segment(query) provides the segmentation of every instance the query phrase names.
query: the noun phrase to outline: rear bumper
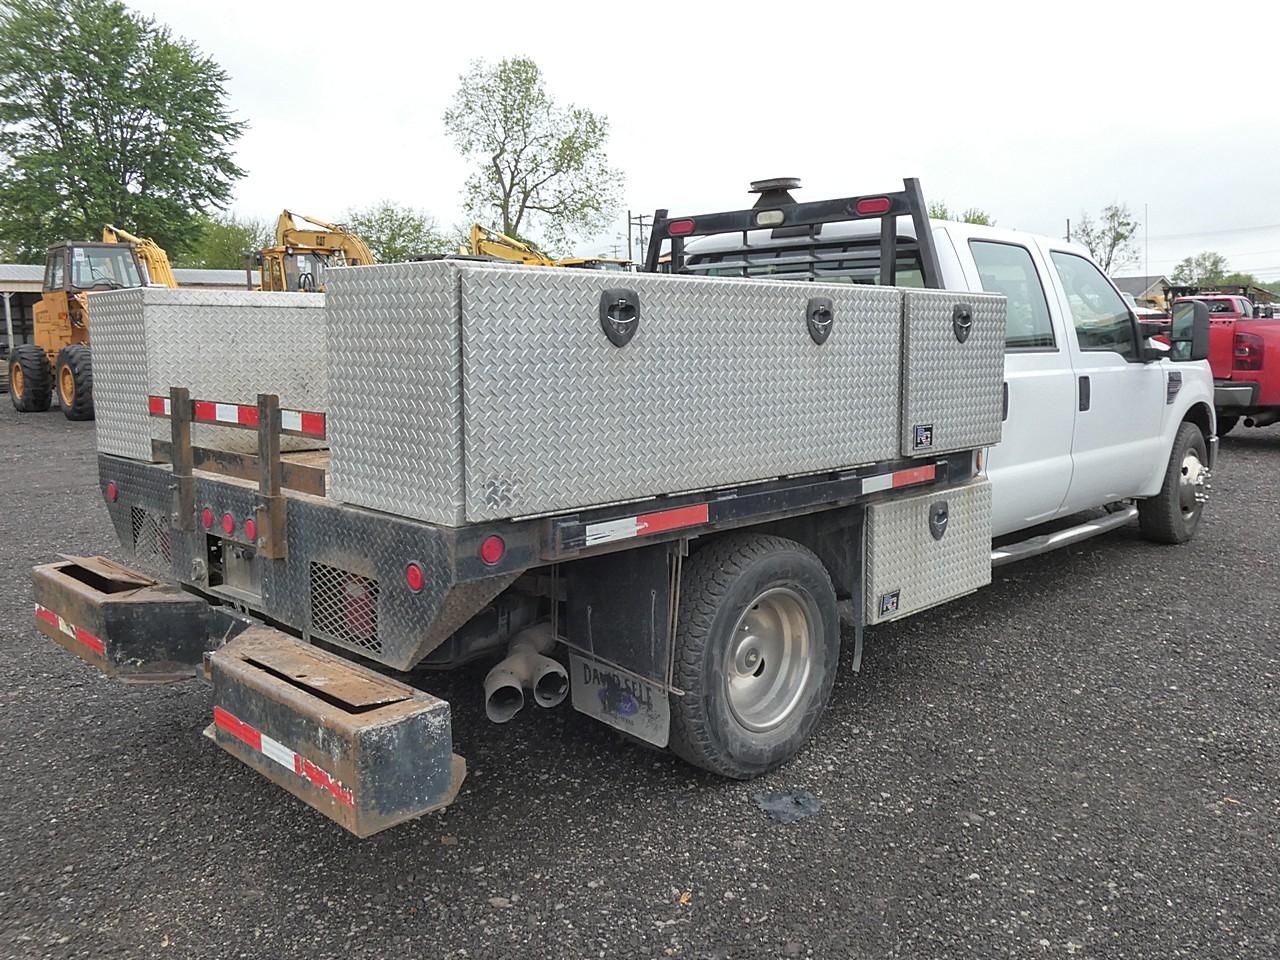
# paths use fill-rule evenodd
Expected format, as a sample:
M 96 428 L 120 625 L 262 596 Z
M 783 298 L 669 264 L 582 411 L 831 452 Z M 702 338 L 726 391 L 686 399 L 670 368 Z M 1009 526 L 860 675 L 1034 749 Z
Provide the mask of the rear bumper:
M 1245 409 L 1256 406 L 1258 402 L 1259 383 L 1237 382 L 1218 380 L 1215 384 L 1214 399 L 1215 407 L 1219 410 L 1230 410 L 1234 408 Z
M 364 837 L 451 803 L 465 775 L 465 762 L 453 753 L 449 703 L 183 591 L 98 557 L 50 564 L 34 568 L 35 619 L 40 631 L 108 675 L 129 680 L 160 681 L 192 678 L 203 665 L 213 687 L 212 722 L 204 733 L 223 749 L 358 836 Z

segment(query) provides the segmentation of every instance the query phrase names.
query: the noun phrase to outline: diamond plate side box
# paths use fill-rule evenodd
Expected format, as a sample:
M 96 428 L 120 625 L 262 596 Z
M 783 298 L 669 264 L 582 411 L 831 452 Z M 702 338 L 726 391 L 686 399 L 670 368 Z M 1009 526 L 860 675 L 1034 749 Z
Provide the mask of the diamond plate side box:
M 898 448 L 902 292 L 894 288 L 665 276 L 487 264 L 456 260 L 333 270 L 328 281 L 334 407 L 331 418 L 332 494 L 350 502 L 446 525 L 526 516 L 831 469 L 894 458 Z M 640 310 L 634 336 L 620 347 L 601 329 L 602 294 L 623 288 Z M 813 298 L 828 298 L 834 318 L 825 343 L 814 342 L 806 317 Z
M 874 504 L 867 509 L 865 615 L 867 624 L 882 623 L 912 614 L 979 589 L 991 582 L 991 501 L 989 481 L 983 478 L 962 486 L 943 489 L 908 498 Z
M 147 395 L 167 395 L 171 386 L 187 386 L 193 399 L 250 404 L 259 393 L 278 393 L 282 407 L 327 413 L 329 397 L 324 295 L 249 291 L 214 291 L 147 287 L 91 294 L 89 301 L 98 451 L 144 461 L 152 460 L 151 439 L 169 439 L 169 422 L 147 416 Z M 243 453 L 257 452 L 256 433 L 194 423 L 192 444 Z M 304 438 L 281 437 L 282 449 L 305 449 L 317 446 Z
M 981 293 L 909 290 L 905 292 L 903 335 L 904 365 L 903 374 L 901 455 L 926 456 L 997 444 L 1001 438 L 1002 391 L 1005 334 L 1006 300 L 1001 296 Z
M 462 398 L 457 267 L 448 261 L 336 268 L 326 275 L 329 350 L 334 404 L 329 421 L 331 454 L 329 495 L 341 501 L 453 527 L 463 523 Z

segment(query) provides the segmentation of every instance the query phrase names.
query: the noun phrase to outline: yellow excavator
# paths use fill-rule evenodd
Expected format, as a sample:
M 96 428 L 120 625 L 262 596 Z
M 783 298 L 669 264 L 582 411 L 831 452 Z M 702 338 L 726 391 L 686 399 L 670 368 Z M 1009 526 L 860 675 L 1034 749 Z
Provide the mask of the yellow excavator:
M 42 296 L 33 309 L 33 343 L 15 346 L 9 358 L 10 396 L 15 409 L 21 412 L 43 412 L 50 408 L 55 384 L 63 413 L 69 420 L 89 420 L 94 418 L 88 294 L 96 291 L 154 285 L 177 287 L 167 253 L 152 240 L 140 238 L 111 225 L 105 225 L 101 242 L 66 241 L 48 249 Z
M 325 285 L 325 271 L 329 266 L 374 264 L 376 260 L 365 242 L 343 225 L 333 224 L 311 217 L 294 214 L 286 208 L 277 219 L 275 245 L 247 255 L 246 271 L 249 288 L 267 291 L 323 292 Z M 251 279 L 254 266 L 260 271 L 260 282 L 255 285 Z
M 477 223 L 472 223 L 468 245 L 459 246 L 459 254 L 506 260 L 536 266 L 557 266 L 601 270 L 625 270 L 631 265 L 630 261 L 606 258 L 579 258 L 557 259 L 551 257 L 531 244 L 521 241 Z

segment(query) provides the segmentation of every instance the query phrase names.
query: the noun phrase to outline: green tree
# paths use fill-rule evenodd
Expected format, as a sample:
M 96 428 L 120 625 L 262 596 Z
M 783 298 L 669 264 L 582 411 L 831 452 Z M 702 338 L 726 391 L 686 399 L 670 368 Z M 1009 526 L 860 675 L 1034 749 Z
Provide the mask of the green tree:
M 432 216 L 409 206 L 384 200 L 367 208 L 348 212 L 345 225 L 365 242 L 380 263 L 402 262 L 414 256 L 450 252 L 457 246 L 444 231 L 440 229 Z
M 199 228 L 199 238 L 188 251 L 175 258 L 176 264 L 183 267 L 211 269 L 244 269 L 246 253 L 259 250 L 274 243 L 274 227 L 264 220 L 249 218 L 241 219 L 232 214 L 216 214 L 206 218 Z
M 1134 238 L 1140 225 L 1126 205 L 1112 203 L 1103 208 L 1096 221 L 1084 212 L 1072 229 L 1070 239 L 1086 247 L 1097 264 L 1108 274 L 1137 260 L 1137 248 Z
M 167 28 L 113 0 L 6 0 L 0 8 L 0 244 L 10 256 L 42 260 L 44 247 L 63 239 L 94 239 L 105 223 L 113 223 L 140 236 L 150 237 L 179 257 L 195 243 L 203 210 L 223 208 L 242 169 L 233 162 L 231 148 L 243 128 L 226 109 L 225 72 L 188 42 L 173 37 Z
M 543 246 L 564 246 L 572 235 L 592 233 L 605 224 L 618 201 L 623 175 L 607 163 L 608 118 L 581 107 L 558 105 L 545 90 L 542 74 L 533 60 L 512 57 L 493 66 L 478 60 L 460 78 L 460 86 L 444 118 L 445 127 L 473 168 L 464 188 L 468 214 L 514 238 L 539 233 Z
M 972 207 L 965 210 L 961 213 L 952 213 L 945 201 L 935 201 L 928 204 L 928 216 L 932 219 L 963 222 L 973 224 L 995 226 L 997 221 L 980 208 Z
M 1171 278 L 1175 283 L 1196 286 L 1210 286 L 1223 283 L 1228 271 L 1227 259 L 1217 252 L 1205 251 L 1196 255 L 1185 258 L 1175 268 Z

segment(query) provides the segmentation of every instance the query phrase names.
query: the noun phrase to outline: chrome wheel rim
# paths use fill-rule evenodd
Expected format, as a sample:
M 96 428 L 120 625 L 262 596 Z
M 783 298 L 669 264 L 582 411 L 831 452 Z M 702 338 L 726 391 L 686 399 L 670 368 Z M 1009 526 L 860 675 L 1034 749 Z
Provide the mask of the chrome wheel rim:
M 1184 518 L 1190 518 L 1207 499 L 1208 472 L 1196 452 L 1192 450 L 1187 452 L 1182 461 L 1179 480 L 1179 507 Z
M 802 701 L 812 672 L 818 619 L 816 607 L 812 600 L 789 588 L 775 587 L 762 592 L 746 608 L 736 622 L 725 656 L 724 677 L 726 700 L 736 721 L 750 732 L 766 732 L 784 723 Z

